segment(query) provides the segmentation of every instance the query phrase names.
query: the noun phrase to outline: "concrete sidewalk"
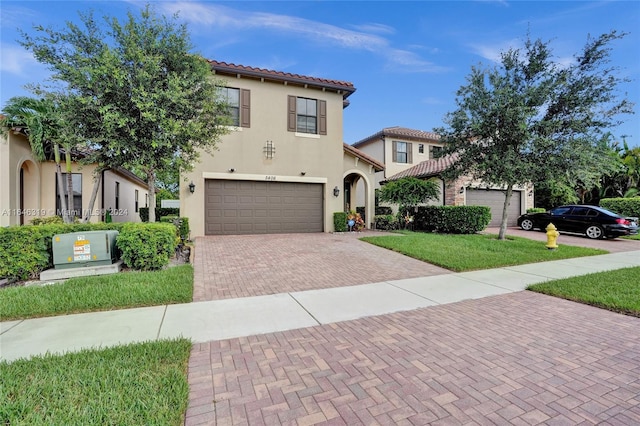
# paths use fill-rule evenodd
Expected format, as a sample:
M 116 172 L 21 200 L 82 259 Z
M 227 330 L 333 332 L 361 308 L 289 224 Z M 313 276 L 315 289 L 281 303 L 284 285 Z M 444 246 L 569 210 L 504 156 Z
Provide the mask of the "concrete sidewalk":
M 640 251 L 634 251 L 477 271 L 342 287 L 222 300 L 51 317 L 28 320 L 0 322 L 0 360 L 12 360 L 47 353 L 62 353 L 70 351 L 167 338 L 186 337 L 197 343 L 290 330 L 443 304 L 524 290 L 528 285 L 556 279 L 640 265 Z

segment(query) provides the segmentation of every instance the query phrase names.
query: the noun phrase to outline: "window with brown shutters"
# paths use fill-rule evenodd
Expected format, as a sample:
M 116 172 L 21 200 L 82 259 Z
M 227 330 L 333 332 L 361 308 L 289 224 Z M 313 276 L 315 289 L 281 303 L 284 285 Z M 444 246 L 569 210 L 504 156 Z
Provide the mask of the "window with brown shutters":
M 227 105 L 227 113 L 230 119 L 230 125 L 238 127 L 250 127 L 250 90 L 246 89 L 241 89 L 235 88 L 225 87 L 220 89 L 220 95 Z
M 327 134 L 327 110 L 326 101 L 307 98 L 297 97 L 289 95 L 287 105 L 287 130 L 291 132 L 325 135 Z
M 398 163 L 405 163 L 412 164 L 412 143 L 397 141 L 392 141 L 392 161 Z

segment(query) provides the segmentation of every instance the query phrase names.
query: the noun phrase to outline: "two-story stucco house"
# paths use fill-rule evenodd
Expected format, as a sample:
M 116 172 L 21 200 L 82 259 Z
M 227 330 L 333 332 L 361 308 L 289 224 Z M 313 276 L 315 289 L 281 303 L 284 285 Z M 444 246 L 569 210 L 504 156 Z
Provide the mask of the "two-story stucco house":
M 203 153 L 194 170 L 181 176 L 180 198 L 181 215 L 189 218 L 192 236 L 231 234 L 291 233 L 308 232 L 333 232 L 333 212 L 342 212 L 348 203 L 344 196 L 356 197 L 355 187 L 361 182 L 367 217 L 373 217 L 375 174 L 383 169 L 382 163 L 343 143 L 343 110 L 349 103 L 347 98 L 356 91 L 353 83 L 294 74 L 210 60 L 212 72 L 224 83 L 223 93 L 227 99 L 234 122 L 229 134 L 223 136 L 214 155 Z
M 408 176 L 435 180 L 441 188 L 439 201 L 429 204 L 446 205 L 482 205 L 490 207 L 492 218 L 489 226 L 499 226 L 501 219 L 505 196 L 504 192 L 499 188 L 486 185 L 482 182 L 473 181 L 467 177 L 461 177 L 453 181 L 446 181 L 440 176 L 451 164 L 451 158 L 444 157 L 438 158 L 436 153 L 443 148 L 438 136 L 434 133 L 400 127 L 388 127 L 351 145 L 384 165 L 385 169 L 376 174 L 376 188 L 380 187 L 380 182 L 396 180 Z M 516 224 L 517 217 L 533 205 L 533 188 L 529 185 L 515 188 L 508 210 L 508 223 L 511 227 Z
M 0 226 L 23 225 L 36 218 L 55 216 L 60 210 L 55 162 L 50 159 L 39 161 L 34 158 L 28 139 L 23 131 L 17 129 L 3 130 L 0 139 Z M 91 214 L 90 222 L 98 222 L 104 220 L 106 211 L 110 210 L 111 217 L 114 222 L 140 222 L 139 207 L 148 207 L 148 187 L 145 182 L 129 171 L 124 169 L 103 170 L 101 184 Z M 73 203 L 70 207 L 77 217 L 87 212 L 94 183 L 93 174 L 96 169 L 95 165 L 80 165 L 74 161 L 72 165 Z

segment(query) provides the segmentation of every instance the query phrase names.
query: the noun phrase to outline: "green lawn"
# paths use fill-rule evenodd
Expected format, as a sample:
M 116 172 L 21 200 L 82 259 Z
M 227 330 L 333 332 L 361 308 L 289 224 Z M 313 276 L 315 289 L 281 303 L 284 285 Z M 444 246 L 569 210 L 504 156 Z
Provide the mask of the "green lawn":
M 391 236 L 365 237 L 362 240 L 456 272 L 493 268 L 562 259 L 603 254 L 608 253 L 603 250 L 564 245 L 560 244 L 557 250 L 546 250 L 545 243 L 518 237 L 510 237 L 502 241 L 498 240 L 496 235 L 475 234 L 471 235 L 437 234 L 433 233 L 403 232 L 402 234 Z
M 76 313 L 190 302 L 193 296 L 193 269 L 191 265 L 181 265 L 160 271 L 144 272 L 125 272 L 116 274 L 68 279 L 65 283 L 44 286 L 16 287 L 8 287 L 0 290 L 0 309 L 2 321 Z
M 142 343 L 99 350 L 89 350 L 63 355 L 47 355 L 25 360 L 17 360 L 11 363 L 0 362 L 0 425 L 182 425 L 188 402 L 187 366 L 192 342 L 185 339 L 172 340 Z
M 640 267 L 628 268 L 592 274 L 547 282 L 530 286 L 528 289 L 534 291 L 583 303 L 626 314 L 640 317 Z
M 639 240 L 640 242 L 640 233 L 635 235 L 625 236 L 624 236 L 620 238 L 634 240 Z

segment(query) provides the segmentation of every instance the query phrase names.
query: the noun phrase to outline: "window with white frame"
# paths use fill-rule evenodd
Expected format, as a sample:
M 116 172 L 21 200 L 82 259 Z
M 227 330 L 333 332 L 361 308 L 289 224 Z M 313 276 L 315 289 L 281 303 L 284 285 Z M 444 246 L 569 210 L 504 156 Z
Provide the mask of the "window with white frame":
M 327 135 L 327 124 L 326 101 L 308 98 L 288 96 L 288 116 L 287 127 L 288 131 L 299 133 L 323 135 Z
M 399 141 L 392 141 L 392 161 L 398 163 L 408 164 L 412 163 L 412 143 L 405 142 Z

